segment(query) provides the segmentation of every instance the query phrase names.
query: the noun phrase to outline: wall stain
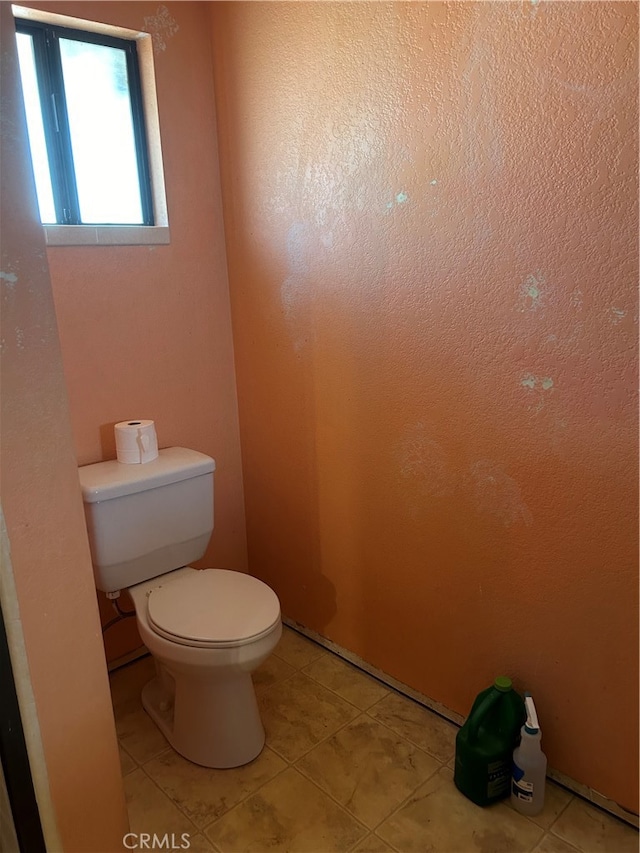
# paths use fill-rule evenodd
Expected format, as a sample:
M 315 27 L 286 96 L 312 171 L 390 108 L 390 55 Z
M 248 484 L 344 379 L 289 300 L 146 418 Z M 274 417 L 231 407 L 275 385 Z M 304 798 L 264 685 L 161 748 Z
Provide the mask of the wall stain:
M 546 392 L 550 392 L 554 387 L 554 380 L 550 377 L 538 377 L 528 372 L 521 380 L 520 384 L 530 392 L 534 392 L 536 403 L 529 407 L 536 413 L 540 412 L 544 406 L 545 402 L 545 396 Z
M 523 499 L 517 482 L 505 472 L 503 464 L 491 460 L 483 459 L 473 463 L 465 474 L 456 472 L 452 467 L 445 451 L 439 443 L 429 437 L 425 423 L 421 421 L 407 427 L 404 435 L 396 447 L 396 453 L 400 476 L 405 485 L 411 484 L 412 491 L 404 490 L 407 497 L 411 516 L 417 518 L 425 512 L 425 506 L 420 499 L 443 498 L 461 491 L 469 495 L 477 513 L 496 517 L 506 528 L 521 521 L 528 526 L 534 521 L 532 515 Z
M 580 310 L 583 308 L 583 291 L 579 288 L 575 288 L 572 292 L 570 297 L 570 301 L 573 308 Z
M 433 218 L 438 217 L 440 210 L 439 206 L 440 194 L 439 189 L 440 189 L 438 180 L 435 178 L 429 181 L 429 186 L 435 189 L 428 193 L 426 197 L 429 215 Z
M 519 0 L 519 2 L 511 2 L 504 4 L 508 8 L 508 12 L 514 21 L 526 20 L 533 21 L 537 18 L 538 13 L 541 7 L 541 0 Z
M 502 464 L 485 459 L 478 461 L 472 465 L 469 472 L 464 478 L 464 484 L 474 503 L 476 510 L 481 514 L 486 514 L 494 516 L 506 527 L 521 522 L 528 526 L 532 524 L 533 517 L 522 496 L 520 488 L 516 481 L 504 471 Z
M 544 390 L 550 390 L 554 385 L 553 378 L 547 377 L 539 378 L 530 373 L 525 375 L 521 381 L 521 385 L 532 390 L 536 388 L 541 388 Z
M 154 50 L 166 51 L 167 46 L 167 41 L 175 35 L 179 30 L 179 26 L 176 21 L 171 15 L 167 7 L 162 5 L 157 8 L 156 14 L 151 16 L 145 16 L 143 30 L 151 35 Z
M 627 314 L 626 310 L 612 306 L 610 309 L 610 320 L 613 325 L 619 325 Z
M 439 444 L 428 436 L 424 422 L 421 421 L 407 427 L 404 435 L 399 442 L 396 453 L 398 460 L 401 479 L 410 481 L 422 497 L 443 497 L 452 493 L 455 486 L 455 475 L 450 469 L 445 451 Z
M 528 275 L 525 279 L 520 288 L 521 298 L 521 312 L 538 310 L 544 299 L 543 286 L 547 281 L 541 270 L 536 270 L 535 272 Z
M 394 200 L 387 202 L 385 206 L 385 213 L 389 213 L 393 208 L 394 204 L 399 205 L 404 204 L 408 201 L 409 197 L 407 193 L 402 191 L 395 195 Z

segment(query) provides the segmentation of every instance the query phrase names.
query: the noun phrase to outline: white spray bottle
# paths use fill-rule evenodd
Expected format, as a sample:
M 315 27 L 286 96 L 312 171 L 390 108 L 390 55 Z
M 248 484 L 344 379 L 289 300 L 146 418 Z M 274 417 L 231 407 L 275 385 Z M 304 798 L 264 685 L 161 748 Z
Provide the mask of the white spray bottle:
M 547 759 L 541 749 L 541 733 L 534 703 L 530 694 L 525 694 L 525 703 L 527 714 L 526 724 L 521 729 L 521 744 L 514 750 L 511 792 L 511 803 L 516 810 L 525 815 L 531 816 L 539 814 L 543 810 L 547 763 Z

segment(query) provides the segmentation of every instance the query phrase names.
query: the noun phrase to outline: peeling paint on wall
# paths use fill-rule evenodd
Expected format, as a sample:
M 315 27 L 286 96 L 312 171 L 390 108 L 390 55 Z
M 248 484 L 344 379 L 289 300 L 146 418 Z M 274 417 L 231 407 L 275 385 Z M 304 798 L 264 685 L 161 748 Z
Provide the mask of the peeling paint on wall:
M 429 181 L 429 187 L 434 189 L 429 189 L 426 195 L 426 203 L 427 201 L 426 209 L 432 219 L 439 215 L 440 209 L 439 205 L 440 201 L 440 188 L 438 179 L 434 178 Z
M 553 387 L 554 383 L 552 378 L 548 377 L 539 378 L 531 374 L 526 374 L 521 381 L 521 385 L 532 390 L 539 388 L 543 390 L 549 390 Z
M 554 389 L 554 380 L 550 377 L 539 377 L 529 373 L 521 379 L 520 383 L 522 387 L 527 389 L 529 393 L 534 392 L 534 402 L 528 407 L 537 414 L 544 408 L 546 394 Z
M 389 212 L 393 209 L 394 205 L 400 205 L 404 204 L 408 201 L 409 197 L 407 193 L 402 190 L 395 195 L 394 200 L 387 202 L 385 206 L 385 213 Z
M 525 279 L 520 288 L 521 296 L 521 306 L 520 311 L 535 311 L 539 308 L 543 301 L 543 286 L 546 282 L 545 277 L 539 269 L 529 275 Z
M 570 298 L 570 302 L 573 308 L 580 310 L 583 308 L 583 294 L 581 288 L 575 288 L 572 292 Z
M 414 499 L 416 491 L 421 500 L 419 512 L 424 512 L 423 498 L 443 498 L 458 492 L 466 492 L 479 514 L 496 516 L 506 528 L 519 522 L 529 525 L 533 522 L 533 517 L 522 497 L 520 488 L 514 479 L 507 474 L 502 463 L 484 459 L 473 463 L 466 473 L 456 472 L 450 464 L 446 452 L 439 443 L 430 438 L 424 422 L 419 422 L 407 428 L 405 434 L 396 451 L 401 479 L 412 488 L 408 492 L 411 514 L 415 517 L 419 511 Z
M 631 334 L 637 276 L 637 5 L 628 3 L 521 3 L 238 3 L 212 4 L 221 131 L 225 202 L 236 226 L 228 230 L 229 271 L 237 329 L 236 370 L 244 403 L 243 440 L 259 474 L 247 478 L 248 531 L 255 565 L 282 590 L 288 614 L 408 682 L 461 710 L 479 666 L 508 652 L 522 675 L 532 680 L 530 663 L 509 640 L 513 625 L 530 634 L 546 621 L 556 629 L 539 635 L 544 660 L 554 661 L 559 642 L 567 652 L 538 682 L 548 702 L 567 695 L 585 696 L 595 714 L 578 719 L 567 704 L 559 710 L 550 754 L 557 768 L 634 807 L 638 774 L 627 756 L 638 726 L 623 726 L 581 663 L 587 654 L 601 679 L 610 675 L 616 702 L 630 722 L 637 697 L 617 650 L 630 639 L 630 591 L 636 590 L 633 461 L 627 444 L 637 415 Z M 341 606 L 329 626 L 320 607 L 298 592 L 307 555 L 297 536 L 279 537 L 292 507 L 320 554 Z M 302 275 L 291 268 L 283 234 L 295 219 L 309 223 L 310 272 Z M 445 577 L 469 591 L 486 590 L 481 609 L 471 593 L 454 625 L 446 619 L 450 590 Z M 446 637 L 442 661 L 426 667 L 406 656 L 407 635 L 426 649 Z M 295 369 L 292 342 L 315 332 L 323 339 L 304 371 Z M 258 507 L 273 495 L 270 480 L 287 499 L 267 526 Z M 336 491 L 341 505 L 358 508 L 335 534 Z M 606 730 L 587 768 L 579 748 Z M 325 229 L 336 236 L 329 263 L 320 233 Z M 602 574 L 603 560 L 618 574 L 614 586 Z M 482 640 L 471 656 L 461 634 Z M 501 596 L 492 596 L 492 578 L 504 577 Z M 609 587 L 615 590 L 608 611 L 599 606 Z M 323 488 L 315 490 L 309 469 L 321 472 Z M 253 395 L 256 385 L 270 390 L 267 416 L 264 395 Z M 535 565 L 538 581 L 520 595 Z M 286 323 L 281 296 L 290 302 Z
M 396 453 L 398 459 L 400 475 L 403 480 L 410 481 L 422 497 L 442 497 L 452 493 L 455 486 L 455 475 L 450 469 L 445 451 L 438 443 L 429 437 L 426 426 L 422 421 L 408 427 L 398 445 Z
M 179 30 L 179 26 L 176 21 L 171 15 L 167 7 L 163 5 L 158 7 L 155 15 L 145 17 L 144 20 L 143 30 L 151 34 L 154 50 L 166 51 L 167 46 L 167 41 L 175 35 Z
M 507 4 L 508 12 L 515 20 L 526 20 L 532 22 L 536 19 L 541 8 L 541 0 L 519 0 L 519 2 L 514 1 Z
M 535 18 L 538 12 L 538 8 L 539 6 L 540 0 L 529 0 L 529 16 Z
M 479 460 L 471 466 L 470 472 L 464 477 L 464 484 L 470 495 L 479 513 L 491 515 L 499 519 L 506 528 L 520 522 L 528 526 L 532 524 L 533 517 L 522 496 L 520 488 L 516 481 L 505 472 L 501 464 L 490 460 Z

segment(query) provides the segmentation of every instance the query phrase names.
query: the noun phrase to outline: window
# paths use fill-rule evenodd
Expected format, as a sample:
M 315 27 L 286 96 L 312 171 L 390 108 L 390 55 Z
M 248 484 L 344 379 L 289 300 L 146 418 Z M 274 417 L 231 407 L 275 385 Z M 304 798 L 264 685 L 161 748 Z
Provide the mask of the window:
M 151 108 L 148 102 L 149 86 L 143 87 L 137 46 L 144 34 L 15 7 L 18 55 L 41 222 L 58 237 L 48 243 L 168 242 L 168 232 L 158 238 L 138 239 L 140 231 L 148 232 L 167 225 L 155 96 Z M 150 113 L 156 145 L 149 146 L 146 124 Z M 71 230 L 79 239 L 67 239 Z M 131 32 L 132 37 L 120 37 Z

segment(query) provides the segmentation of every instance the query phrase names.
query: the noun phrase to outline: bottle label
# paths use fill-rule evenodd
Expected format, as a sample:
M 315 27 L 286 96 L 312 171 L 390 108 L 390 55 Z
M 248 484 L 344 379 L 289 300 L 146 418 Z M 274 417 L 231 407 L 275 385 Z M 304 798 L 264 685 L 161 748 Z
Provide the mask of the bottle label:
M 513 779 L 512 786 L 512 793 L 518 800 L 526 802 L 533 802 L 533 784 L 522 781 L 517 783 Z
M 490 763 L 487 767 L 487 796 L 491 798 L 496 798 L 508 794 L 509 788 L 509 767 L 506 761 L 500 760 Z
M 524 780 L 524 772 L 514 761 L 513 765 L 512 776 L 512 793 L 518 800 L 526 802 L 532 802 L 533 798 L 534 784 Z

